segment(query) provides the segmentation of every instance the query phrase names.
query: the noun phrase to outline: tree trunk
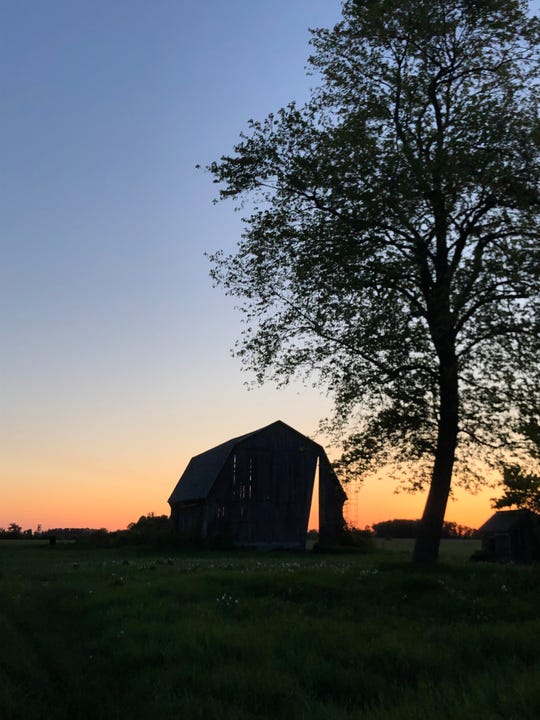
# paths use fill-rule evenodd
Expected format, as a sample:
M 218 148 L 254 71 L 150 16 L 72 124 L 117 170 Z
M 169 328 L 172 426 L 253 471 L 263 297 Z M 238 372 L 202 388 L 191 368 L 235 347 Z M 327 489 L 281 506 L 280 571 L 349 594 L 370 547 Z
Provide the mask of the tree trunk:
M 439 380 L 440 386 L 440 415 L 436 450 L 430 488 L 414 549 L 412 559 L 414 563 L 426 565 L 437 563 L 441 535 L 451 484 L 458 430 L 458 385 L 457 362 L 453 350 L 446 362 L 441 364 Z

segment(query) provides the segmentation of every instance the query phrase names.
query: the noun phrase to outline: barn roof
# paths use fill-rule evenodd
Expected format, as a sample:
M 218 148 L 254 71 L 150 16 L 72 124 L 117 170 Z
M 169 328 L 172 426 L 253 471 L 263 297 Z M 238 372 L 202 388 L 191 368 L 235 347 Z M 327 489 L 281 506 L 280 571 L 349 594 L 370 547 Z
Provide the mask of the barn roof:
M 168 501 L 169 503 L 187 501 L 201 500 L 207 497 L 218 475 L 235 447 L 241 442 L 275 426 L 281 426 L 301 437 L 324 452 L 322 447 L 309 438 L 304 436 L 293 428 L 279 420 L 262 428 L 229 440 L 192 458 L 179 480 Z
M 514 510 L 496 511 L 491 518 L 478 529 L 478 533 L 482 534 L 497 533 L 504 533 L 509 532 L 519 525 L 525 522 L 528 523 L 533 518 L 537 518 L 534 513 L 525 509 L 518 509 Z

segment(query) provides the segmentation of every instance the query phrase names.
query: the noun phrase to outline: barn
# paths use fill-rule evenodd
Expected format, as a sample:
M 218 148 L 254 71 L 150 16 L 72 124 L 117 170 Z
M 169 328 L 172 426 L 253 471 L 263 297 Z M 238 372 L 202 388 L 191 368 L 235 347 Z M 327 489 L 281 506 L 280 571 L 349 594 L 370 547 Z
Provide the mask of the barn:
M 501 562 L 528 563 L 540 561 L 540 528 L 538 515 L 526 509 L 514 510 L 498 511 L 485 523 L 478 529 L 477 534 L 482 538 L 482 553 L 486 558 Z
M 343 508 L 346 496 L 322 447 L 283 422 L 277 421 L 265 427 L 227 441 L 192 458 L 169 498 L 172 524 L 181 535 L 192 540 L 224 540 L 238 546 L 304 548 L 315 480 L 318 475 L 319 489 L 319 536 L 321 544 L 337 543 L 344 525 Z

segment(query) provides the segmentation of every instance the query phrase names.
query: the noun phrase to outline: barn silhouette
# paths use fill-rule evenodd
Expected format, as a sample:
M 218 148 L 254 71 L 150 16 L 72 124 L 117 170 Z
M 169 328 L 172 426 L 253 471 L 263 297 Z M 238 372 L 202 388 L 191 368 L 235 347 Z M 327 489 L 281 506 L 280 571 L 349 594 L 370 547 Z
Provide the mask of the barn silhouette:
M 486 559 L 502 562 L 531 563 L 540 561 L 540 517 L 535 513 L 526 509 L 515 509 L 511 510 L 498 511 L 485 523 L 478 529 L 477 533 L 482 539 L 482 550 Z
M 333 544 L 339 541 L 344 524 L 343 507 L 346 497 L 323 447 L 279 420 L 270 425 L 225 442 L 192 458 L 169 498 L 173 526 L 185 538 L 193 540 L 224 540 L 239 546 L 304 548 L 315 480 L 318 473 L 319 487 L 319 543 Z

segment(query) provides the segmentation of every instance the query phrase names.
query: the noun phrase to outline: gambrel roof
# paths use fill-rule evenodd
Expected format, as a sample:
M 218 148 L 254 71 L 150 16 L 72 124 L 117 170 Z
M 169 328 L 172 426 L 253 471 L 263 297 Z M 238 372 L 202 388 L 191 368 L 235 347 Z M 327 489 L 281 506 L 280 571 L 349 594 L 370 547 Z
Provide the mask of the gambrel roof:
M 169 503 L 202 500 L 207 498 L 217 477 L 235 448 L 242 442 L 275 426 L 280 426 L 295 434 L 316 448 L 319 453 L 324 453 L 323 448 L 315 442 L 279 420 L 262 428 L 229 440 L 192 458 L 179 480 L 168 501 Z

